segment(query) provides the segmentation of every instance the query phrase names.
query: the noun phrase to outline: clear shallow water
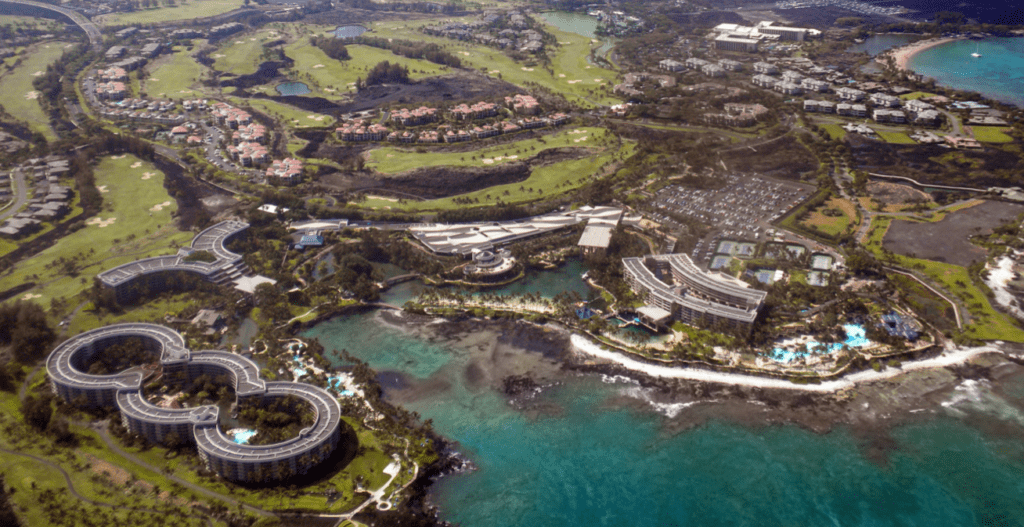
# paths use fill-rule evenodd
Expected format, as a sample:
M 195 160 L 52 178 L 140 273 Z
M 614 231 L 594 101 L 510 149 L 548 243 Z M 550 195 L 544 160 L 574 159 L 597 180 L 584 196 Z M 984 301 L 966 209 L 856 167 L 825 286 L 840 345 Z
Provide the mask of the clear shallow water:
M 280 83 L 275 89 L 283 96 L 297 96 L 311 93 L 311 91 L 305 83 L 297 82 Z
M 822 436 L 791 426 L 746 426 L 718 420 L 680 433 L 669 432 L 671 422 L 645 400 L 645 389 L 631 383 L 606 384 L 597 376 L 567 374 L 537 353 L 513 349 L 514 339 L 486 326 L 442 339 L 429 323 L 405 329 L 384 322 L 377 312 L 364 312 L 320 324 L 303 335 L 320 339 L 327 349 L 344 349 L 402 382 L 386 391 L 391 400 L 432 420 L 437 431 L 459 443 L 459 449 L 473 460 L 479 470 L 442 479 L 432 490 L 443 517 L 467 527 L 675 525 L 692 526 L 834 525 L 851 526 L 1024 525 L 1024 442 L 1020 441 L 1021 412 L 990 391 L 965 397 L 963 403 L 894 430 L 883 442 L 889 447 L 886 460 L 868 459 L 866 440 L 843 428 Z M 530 372 L 548 387 L 524 410 L 512 406 L 497 388 L 506 374 Z M 530 292 L 557 274 L 571 284 L 579 269 L 542 273 L 520 287 Z M 1024 395 L 1024 382 L 1005 385 L 1018 407 Z M 987 436 L 974 427 L 980 422 L 1001 433 Z M 387 293 L 409 295 L 400 285 Z M 984 389 L 981 383 L 973 383 L 970 390 Z M 676 420 L 687 418 L 684 408 Z
M 922 51 L 911 59 L 909 66 L 916 73 L 935 79 L 939 84 L 957 89 L 977 92 L 992 99 L 1024 107 L 1024 38 L 998 37 L 979 41 L 963 40 L 948 43 Z M 976 51 L 983 56 L 977 59 L 970 55 Z
M 254 437 L 257 433 L 257 431 L 252 429 L 233 429 L 231 435 L 233 441 L 238 444 L 248 444 L 252 437 Z
M 833 353 L 842 349 L 844 345 L 853 348 L 865 347 L 873 343 L 866 338 L 866 330 L 862 325 L 856 324 L 844 324 L 843 328 L 846 334 L 846 339 L 841 343 L 835 343 L 831 344 L 826 347 L 817 341 L 813 341 L 808 342 L 807 347 L 809 351 L 814 351 L 821 352 L 823 347 L 827 353 Z M 799 357 L 808 355 L 805 353 L 799 352 L 778 347 L 773 348 L 774 358 L 782 362 L 790 362 Z
M 844 429 L 820 436 L 791 426 L 747 427 L 717 421 L 679 434 L 667 434 L 662 415 L 619 402 L 636 385 L 603 383 L 593 376 L 564 376 L 561 385 L 544 391 L 537 402 L 544 412 L 526 412 L 513 408 L 497 390 L 469 381 L 467 365 L 475 359 L 463 344 L 414 335 L 381 322 L 372 312 L 324 323 L 305 334 L 319 337 L 328 348 L 342 347 L 379 369 L 402 372 L 418 385 L 415 397 L 398 396 L 400 404 L 434 421 L 435 430 L 456 441 L 479 468 L 471 473 L 445 478 L 433 489 L 444 518 L 465 526 L 590 525 L 810 525 L 881 526 L 983 525 L 998 519 L 1011 526 L 1024 523 L 1024 462 L 1024 450 L 1018 436 L 988 438 L 958 419 L 945 416 L 895 430 L 888 465 L 877 464 L 863 456 L 862 441 Z

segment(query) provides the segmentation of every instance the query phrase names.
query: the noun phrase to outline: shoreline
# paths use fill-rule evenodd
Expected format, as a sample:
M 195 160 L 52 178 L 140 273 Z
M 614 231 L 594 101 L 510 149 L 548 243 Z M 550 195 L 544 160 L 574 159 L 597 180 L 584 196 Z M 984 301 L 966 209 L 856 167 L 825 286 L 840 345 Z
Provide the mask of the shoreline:
M 885 59 L 889 57 L 893 57 L 897 71 L 914 72 L 909 66 L 910 61 L 918 54 L 928 49 L 948 43 L 966 39 L 968 37 L 948 37 L 944 38 L 933 38 L 920 41 L 887 51 L 879 56 L 875 61 L 885 64 Z
M 850 374 L 840 379 L 825 381 L 819 384 L 796 384 L 786 380 L 768 378 L 736 373 L 716 372 L 699 369 L 674 366 L 664 366 L 645 363 L 616 352 L 603 349 L 596 343 L 581 335 L 572 334 L 570 340 L 573 350 L 583 355 L 608 361 L 633 372 L 652 377 L 666 379 L 677 379 L 756 388 L 789 390 L 820 393 L 833 393 L 854 387 L 859 384 L 888 379 L 916 370 L 945 367 L 964 363 L 977 356 L 990 353 L 1007 355 L 1005 351 L 993 345 L 947 350 L 940 356 L 904 364 L 899 368 L 888 368 L 882 371 L 866 370 Z

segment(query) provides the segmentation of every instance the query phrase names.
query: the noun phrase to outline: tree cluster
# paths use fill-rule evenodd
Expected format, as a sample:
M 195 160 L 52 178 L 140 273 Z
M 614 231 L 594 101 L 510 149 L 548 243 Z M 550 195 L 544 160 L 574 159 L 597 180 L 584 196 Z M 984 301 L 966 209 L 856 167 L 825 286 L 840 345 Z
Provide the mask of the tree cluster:
M 16 361 L 23 363 L 31 363 L 43 357 L 48 353 L 56 335 L 47 320 L 45 312 L 40 306 L 34 303 L 20 300 L 12 304 L 0 305 L 0 345 L 11 345 L 12 352 Z
M 343 40 L 334 37 L 322 36 L 314 36 L 310 38 L 311 44 L 319 48 L 330 58 L 341 61 L 348 60 L 351 58 Z
M 368 71 L 364 84 L 367 86 L 386 84 L 408 84 L 410 81 L 408 68 L 398 63 L 393 64 L 388 61 L 382 61 Z
M 422 59 L 437 64 L 457 68 L 462 66 L 461 59 L 455 55 L 443 50 L 439 45 L 432 43 L 418 42 L 370 37 L 357 37 L 355 43 L 383 49 L 387 49 L 397 55 L 415 59 Z

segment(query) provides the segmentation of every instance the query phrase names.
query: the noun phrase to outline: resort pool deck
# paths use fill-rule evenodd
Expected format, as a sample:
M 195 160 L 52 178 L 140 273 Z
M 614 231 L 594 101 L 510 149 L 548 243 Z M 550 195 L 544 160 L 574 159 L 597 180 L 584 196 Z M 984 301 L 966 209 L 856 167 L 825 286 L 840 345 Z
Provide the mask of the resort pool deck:
M 236 428 L 228 431 L 228 434 L 236 444 L 249 444 L 249 440 L 257 434 L 257 430 L 242 428 Z
M 843 324 L 847 337 L 844 342 L 831 344 L 827 347 L 812 339 L 792 339 L 773 349 L 773 359 L 779 362 L 789 363 L 799 357 L 807 357 L 811 352 L 822 353 L 834 353 L 846 347 L 855 348 L 864 348 L 874 343 L 866 338 L 866 330 L 861 324 Z M 799 349 L 800 344 L 806 344 L 806 352 Z

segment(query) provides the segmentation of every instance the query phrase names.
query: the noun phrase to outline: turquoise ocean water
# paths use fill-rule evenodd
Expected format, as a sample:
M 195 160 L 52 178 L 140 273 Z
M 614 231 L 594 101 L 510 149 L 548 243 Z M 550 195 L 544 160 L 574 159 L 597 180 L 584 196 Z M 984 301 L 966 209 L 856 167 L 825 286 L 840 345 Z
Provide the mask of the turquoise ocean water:
M 935 79 L 939 84 L 962 90 L 975 91 L 992 99 L 1024 107 L 1024 38 L 999 37 L 977 41 L 965 40 L 955 41 L 925 50 L 913 57 L 908 65 L 914 72 Z M 983 56 L 977 58 L 970 56 L 976 51 Z
M 435 430 L 455 441 L 478 468 L 472 472 L 443 478 L 432 490 L 444 518 L 468 527 L 674 525 L 710 526 L 819 525 L 857 526 L 1024 525 L 1024 445 L 1019 434 L 1024 420 L 1019 400 L 1008 401 L 989 395 L 971 411 L 940 411 L 892 431 L 885 461 L 867 457 L 864 436 L 843 428 L 820 435 L 793 426 L 715 421 L 677 433 L 662 408 L 641 402 L 644 388 L 628 382 L 609 383 L 599 376 L 563 373 L 536 353 L 494 344 L 503 338 L 484 327 L 468 335 L 441 337 L 427 326 L 411 329 L 388 325 L 377 313 L 369 312 L 328 321 L 304 333 L 317 338 L 328 348 L 346 349 L 378 370 L 402 377 L 402 386 L 386 389 L 392 400 L 434 422 Z M 501 372 L 486 382 L 487 370 L 508 363 L 513 370 L 535 370 L 552 383 L 523 409 L 511 404 L 498 388 Z M 1005 391 L 1024 398 L 1024 384 Z M 1001 433 L 979 432 L 979 421 Z M 411 291 L 388 293 L 408 297 Z

